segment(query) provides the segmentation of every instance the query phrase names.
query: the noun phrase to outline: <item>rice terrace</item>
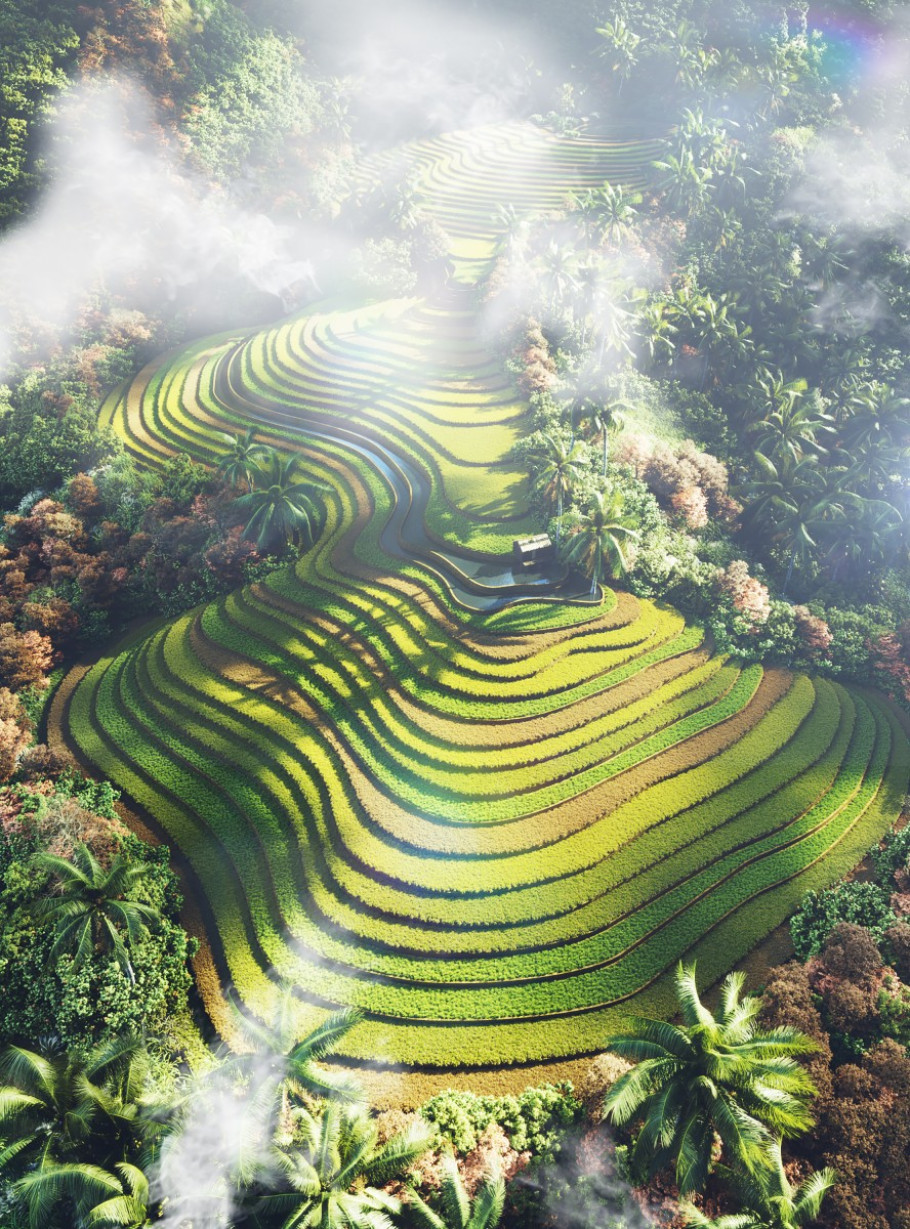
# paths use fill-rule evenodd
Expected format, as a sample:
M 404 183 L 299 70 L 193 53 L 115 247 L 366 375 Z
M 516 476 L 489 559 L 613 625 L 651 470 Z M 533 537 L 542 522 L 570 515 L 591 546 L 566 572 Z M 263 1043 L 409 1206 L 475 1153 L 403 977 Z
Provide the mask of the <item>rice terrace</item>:
M 715 982 L 792 913 L 809 888 L 823 889 L 845 875 L 894 823 L 906 794 L 910 755 L 904 720 L 881 693 L 717 652 L 707 631 L 666 604 L 544 567 L 522 571 L 513 560 L 513 542 L 539 532 L 522 470 L 510 457 L 530 418 L 527 400 L 486 344 L 482 288 L 505 230 L 497 207 L 543 212 L 604 179 L 638 189 L 652 176 L 657 142 L 559 135 L 519 122 L 452 133 L 406 147 L 422 207 L 440 221 L 451 241 L 448 279 L 400 298 L 325 300 L 272 326 L 200 340 L 156 359 L 108 398 L 101 415 L 143 467 L 157 468 L 179 452 L 212 467 L 248 428 L 325 487 L 326 528 L 294 566 L 139 634 L 67 677 L 50 710 L 51 737 L 125 792 L 183 860 L 200 901 L 218 972 L 200 987 L 214 1017 L 229 985 L 249 1013 L 268 1020 L 283 978 L 295 986 L 309 1028 L 340 1006 L 360 1007 L 364 1018 L 341 1042 L 335 1059 L 424 1072 L 487 1071 L 591 1056 L 628 1016 L 672 1015 L 676 963 L 697 958 L 701 981 Z

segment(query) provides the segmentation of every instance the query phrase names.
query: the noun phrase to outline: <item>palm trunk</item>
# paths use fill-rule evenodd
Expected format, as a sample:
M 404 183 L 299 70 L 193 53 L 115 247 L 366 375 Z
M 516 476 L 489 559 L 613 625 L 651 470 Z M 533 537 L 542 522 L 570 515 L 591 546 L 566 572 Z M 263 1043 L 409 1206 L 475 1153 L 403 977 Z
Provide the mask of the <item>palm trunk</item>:
M 794 567 L 796 555 L 796 546 L 794 546 L 791 552 L 787 573 L 781 596 L 784 598 L 790 583 Z
M 607 472 L 608 450 L 608 434 L 606 429 L 603 430 L 603 464 L 602 475 L 605 479 Z

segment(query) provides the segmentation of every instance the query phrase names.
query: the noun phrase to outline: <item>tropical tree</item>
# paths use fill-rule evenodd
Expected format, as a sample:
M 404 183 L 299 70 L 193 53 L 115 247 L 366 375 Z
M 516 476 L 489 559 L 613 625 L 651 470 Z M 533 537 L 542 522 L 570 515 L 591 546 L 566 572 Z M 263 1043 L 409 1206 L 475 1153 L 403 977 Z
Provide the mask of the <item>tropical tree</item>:
M 238 510 L 250 516 L 244 529 L 245 536 L 255 539 L 261 549 L 278 543 L 299 545 L 315 541 L 322 519 L 322 510 L 317 499 L 331 489 L 321 483 L 296 477 L 300 460 L 294 455 L 283 460 L 278 453 L 272 453 L 269 472 L 263 475 L 263 485 L 240 497 L 235 503 Z
M 557 436 L 545 433 L 542 439 L 542 448 L 535 459 L 538 463 L 532 480 L 534 486 L 544 494 L 556 508 L 558 543 L 565 500 L 571 495 L 583 471 L 583 451 L 580 444 L 567 442 Z
M 847 272 L 849 266 L 847 256 L 851 254 L 844 246 L 844 242 L 841 236 L 834 231 L 824 236 L 808 234 L 805 239 L 805 258 L 806 272 L 817 280 L 822 289 L 826 291 L 836 284 L 842 275 Z
M 593 312 L 597 310 L 604 297 L 604 287 L 601 268 L 596 260 L 590 258 L 576 265 L 574 281 L 568 300 L 569 307 L 574 324 L 581 323 L 581 347 L 583 351 L 586 345 Z
M 623 84 L 629 79 L 638 62 L 638 49 L 642 38 L 634 32 L 620 16 L 612 22 L 607 22 L 604 26 L 597 29 L 597 33 L 605 41 L 599 51 L 617 77 L 618 82 L 617 95 L 621 94 Z
M 66 951 L 72 952 L 76 966 L 83 964 L 94 951 L 108 950 L 132 981 L 134 976 L 126 944 L 138 942 L 160 923 L 161 917 L 157 909 L 137 898 L 142 881 L 149 873 L 150 867 L 144 862 L 132 863 L 118 853 L 106 869 L 84 843 L 76 846 L 71 860 L 46 852 L 35 854 L 34 863 L 57 879 L 57 892 L 41 899 L 34 908 L 34 915 L 38 920 L 50 922 L 55 930 L 55 940 L 50 954 L 55 958 Z
M 741 997 L 744 975 L 736 972 L 725 978 L 716 1017 L 702 1004 L 697 991 L 695 966 L 678 965 L 676 984 L 683 1025 L 647 1019 L 634 1021 L 630 1033 L 607 1038 L 606 1048 L 638 1063 L 612 1086 L 604 1101 L 604 1113 L 618 1125 L 642 1120 L 632 1156 L 633 1169 L 644 1179 L 675 1162 L 675 1177 L 682 1196 L 703 1189 L 710 1171 L 715 1131 L 728 1158 L 751 1173 L 762 1163 L 772 1135 L 792 1136 L 813 1125 L 807 1104 L 815 1089 L 810 1077 L 795 1059 L 817 1049 L 810 1039 L 790 1026 L 761 1032 L 756 1025 L 761 1000 L 756 996 Z
M 218 464 L 217 471 L 228 482 L 235 486 L 245 482 L 249 493 L 253 491 L 253 476 L 259 471 L 259 462 L 269 455 L 269 447 L 255 441 L 256 429 L 251 427 L 245 434 L 236 436 L 225 434 L 224 438 L 229 444 L 229 448 Z
M 236 1019 L 249 1047 L 246 1052 L 225 1054 L 226 1066 L 243 1077 L 256 1080 L 260 1086 L 267 1085 L 285 1108 L 289 1094 L 298 1098 L 304 1095 L 361 1102 L 364 1096 L 360 1085 L 349 1076 L 325 1070 L 319 1065 L 362 1018 L 354 1008 L 332 1013 L 316 1028 L 301 1038 L 298 1021 L 300 1005 L 291 986 L 285 986 L 279 997 L 275 1018 L 268 1024 L 243 1013 L 232 1003 Z
M 754 72 L 764 99 L 758 113 L 763 118 L 767 118 L 781 109 L 799 75 L 793 63 L 792 48 L 791 43 L 774 41 L 769 44 L 770 52 L 769 62 L 758 66 Z
M 125 1229 L 142 1229 L 149 1223 L 152 1204 L 149 1181 L 142 1169 L 126 1162 L 119 1162 L 114 1167 L 120 1179 L 120 1190 L 91 1208 L 86 1219 L 89 1226 L 119 1226 Z
M 785 461 L 777 467 L 761 453 L 756 453 L 754 457 L 761 473 L 747 488 L 751 502 L 743 516 L 744 524 L 760 529 L 782 548 L 788 563 L 782 594 L 787 592 L 796 563 L 806 568 L 820 557 L 825 541 L 832 543 L 849 537 L 851 520 L 862 501 L 859 496 L 845 486 L 846 471 L 836 467 L 820 468 L 813 458 L 805 458 L 794 465 L 785 454 Z
M 616 576 L 624 574 L 628 566 L 628 545 L 639 537 L 629 521 L 622 516 L 622 496 L 613 492 L 595 492 L 589 506 L 573 529 L 565 553 L 565 559 L 592 577 L 591 594 L 595 593 L 604 575 Z
M 582 402 L 578 412 L 580 418 L 588 420 L 595 429 L 595 438 L 599 437 L 602 444 L 602 477 L 606 477 L 608 461 L 609 438 L 622 432 L 625 428 L 625 419 L 622 411 L 629 409 L 627 403 L 619 398 L 597 401 L 586 398 Z
M 607 353 L 629 356 L 633 353 L 630 341 L 637 314 L 635 300 L 641 298 L 641 294 L 629 293 L 627 286 L 617 278 L 607 282 L 601 281 L 593 300 L 595 333 L 598 339 L 598 366 L 605 367 Z
M 861 390 L 854 393 L 849 406 L 850 412 L 841 428 L 841 437 L 846 448 L 867 450 L 882 449 L 886 451 L 904 449 L 910 442 L 910 399 L 894 395 L 888 387 L 877 383 L 869 383 Z
M 122 1194 L 122 1186 L 117 1176 L 101 1167 L 87 1162 L 59 1163 L 49 1154 L 49 1144 L 39 1164 L 12 1185 L 12 1194 L 27 1211 L 30 1229 L 50 1229 L 61 1224 L 57 1216 L 62 1204 L 70 1214 L 66 1223 L 78 1229 L 91 1223 L 92 1209 Z
M 707 168 L 712 173 L 730 157 L 730 144 L 724 126 L 721 122 L 707 118 L 701 109 L 684 108 L 675 131 L 676 144 L 675 149 L 677 156 L 691 155 L 694 161 L 698 166 Z
M 362 1106 L 350 1106 L 334 1100 L 324 1103 L 317 1115 L 302 1105 L 293 1109 L 293 1148 L 273 1150 L 270 1169 L 262 1173 L 262 1181 L 271 1191 L 255 1201 L 253 1214 L 257 1224 L 292 1229 L 391 1229 L 391 1218 L 401 1213 L 402 1201 L 380 1189 L 392 1181 L 403 1178 L 409 1168 L 435 1141 L 435 1129 L 418 1120 L 406 1131 L 379 1145 L 376 1122 Z
M 529 224 L 529 217 L 526 213 L 519 211 L 513 202 L 499 203 L 489 219 L 502 234 L 499 245 L 507 252 L 515 256 L 521 251 L 526 241 Z
M 639 320 L 639 330 L 651 364 L 668 363 L 673 359 L 675 347 L 673 339 L 678 330 L 673 321 L 674 310 L 663 298 L 650 298 L 643 307 Z
M 545 304 L 553 314 L 560 313 L 568 299 L 579 287 L 579 261 L 577 253 L 572 245 L 563 239 L 552 237 L 537 258 L 536 265 L 540 290 Z
M 834 437 L 834 419 L 801 399 L 806 389 L 805 380 L 794 380 L 782 385 L 779 394 L 771 393 L 771 408 L 763 418 L 752 425 L 750 432 L 754 439 L 754 450 L 775 462 L 791 460 L 797 463 L 807 457 L 823 457 Z
M 905 549 L 906 523 L 896 508 L 886 500 L 864 499 L 854 495 L 850 516 L 841 518 L 829 528 L 826 561 L 835 579 L 843 563 L 858 574 L 866 574 L 872 570 L 893 564 L 899 551 Z
M 388 213 L 391 220 L 403 231 L 411 231 L 416 229 L 423 216 L 421 208 L 421 198 L 417 181 L 413 174 L 408 174 L 392 188 L 389 194 Z
M 735 297 L 723 294 L 716 297 L 705 294 L 698 298 L 698 310 L 694 324 L 699 347 L 705 351 L 706 355 L 702 373 L 702 385 L 707 374 L 709 358 L 725 357 L 738 363 L 751 349 L 752 344 L 749 337 L 752 329 L 738 320 L 736 314 L 738 304 Z
M 572 191 L 568 194 L 566 202 L 567 208 L 571 214 L 579 219 L 581 235 L 585 243 L 589 242 L 595 232 L 598 212 L 598 190 L 589 188 L 582 192 Z
M 151 1063 L 143 1040 L 133 1033 L 98 1044 L 85 1054 L 51 1045 L 38 1052 L 10 1045 L 0 1059 L 0 1133 L 7 1142 L 0 1152 L 0 1173 L 15 1179 L 9 1189 L 25 1208 L 35 1229 L 49 1223 L 62 1202 L 74 1211 L 82 1223 L 91 1221 L 91 1210 L 104 1201 L 142 1196 L 139 1165 L 152 1162 L 177 1110 L 174 1102 L 162 1099 L 153 1082 Z M 123 1166 L 120 1178 L 110 1170 Z
M 652 164 L 661 174 L 658 187 L 671 207 L 684 212 L 697 210 L 708 200 L 712 172 L 710 168 L 697 162 L 691 150 L 685 149 L 678 154 L 668 153 L 664 159 L 657 160 Z
M 59 1160 L 74 1159 L 90 1141 L 94 1160 L 112 1150 L 127 1151 L 141 1140 L 145 1148 L 161 1131 L 168 1115 L 155 1103 L 148 1052 L 141 1037 L 131 1033 L 99 1043 L 84 1054 L 51 1044 L 38 1051 L 10 1045 L 0 1058 L 0 1078 L 6 1082 L 0 1089 L 0 1131 L 8 1142 L 0 1155 L 0 1170 L 40 1154 L 49 1139 Z
M 702 44 L 698 30 L 692 23 L 683 20 L 669 37 L 667 45 L 664 49 L 671 57 L 676 66 L 676 80 L 688 93 L 694 93 L 701 88 L 709 71 L 719 62 L 720 52 L 713 48 L 706 49 Z
M 592 190 L 590 206 L 593 224 L 601 239 L 614 246 L 618 246 L 633 227 L 638 211 L 636 207 L 641 203 L 642 198 L 640 193 L 633 193 L 619 185 L 614 186 L 605 181 L 601 188 Z
M 408 1200 L 406 1207 L 407 1221 L 417 1229 L 496 1229 L 500 1222 L 505 1202 L 505 1182 L 498 1169 L 488 1172 L 474 1193 L 473 1201 L 469 1196 L 453 1155 L 449 1150 L 442 1158 L 442 1177 L 436 1207 L 432 1208 L 415 1196 Z
M 351 126 L 350 115 L 350 97 L 352 82 L 350 78 L 333 76 L 328 79 L 320 103 L 320 116 L 322 125 L 334 133 L 342 145 L 350 139 Z
M 780 1140 L 774 1140 L 767 1146 L 767 1164 L 755 1170 L 754 1175 L 739 1173 L 729 1175 L 738 1195 L 748 1209 L 742 1213 L 712 1219 L 691 1205 L 685 1208 L 686 1224 L 697 1229 L 798 1229 L 817 1220 L 826 1194 L 837 1182 L 837 1173 L 829 1167 L 811 1174 L 795 1187 L 789 1182 L 783 1165 Z

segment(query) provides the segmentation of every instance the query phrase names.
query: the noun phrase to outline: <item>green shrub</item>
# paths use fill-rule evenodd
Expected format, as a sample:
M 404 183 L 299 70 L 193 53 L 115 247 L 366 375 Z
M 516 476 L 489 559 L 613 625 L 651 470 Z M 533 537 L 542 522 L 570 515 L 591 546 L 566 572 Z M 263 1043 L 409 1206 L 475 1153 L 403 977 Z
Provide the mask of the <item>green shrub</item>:
M 441 1135 L 450 1140 L 455 1151 L 461 1154 L 473 1151 L 485 1129 L 494 1124 L 501 1126 L 514 1150 L 549 1160 L 558 1154 L 566 1129 L 580 1122 L 583 1116 L 583 1107 L 576 1097 L 571 1084 L 565 1082 L 558 1085 L 549 1084 L 527 1089 L 518 1096 L 482 1096 L 466 1091 L 446 1090 L 421 1106 L 418 1111 L 424 1119 L 436 1125 Z
M 887 833 L 880 845 L 874 846 L 869 852 L 875 871 L 877 882 L 887 889 L 896 870 L 906 868 L 910 863 L 910 823 L 899 831 Z
M 26 833 L 21 837 L 0 837 L 0 980 L 5 990 L 0 1002 L 0 1045 L 12 1042 L 31 1044 L 35 1037 L 55 1035 L 66 1045 L 81 1045 L 133 1029 L 164 1035 L 170 1022 L 188 1013 L 187 996 L 191 981 L 187 963 L 196 946 L 176 920 L 181 901 L 176 876 L 170 868 L 167 847 L 151 847 L 130 834 L 116 838 L 119 848 L 130 862 L 144 861 L 153 869 L 143 879 L 144 898 L 163 915 L 159 927 L 129 947 L 133 978 L 129 977 L 110 954 L 96 953 L 78 968 L 68 954 L 52 959 L 53 930 L 36 924 L 32 917 L 33 907 L 50 889 L 49 879 L 31 863 L 37 840 Z M 104 803 L 114 793 L 106 782 L 82 782 L 68 794 L 84 806 L 95 795 Z M 36 796 L 41 804 L 52 802 L 54 794 Z
M 811 891 L 807 893 L 790 923 L 790 930 L 797 956 L 804 961 L 819 953 L 832 930 L 839 922 L 847 922 L 867 928 L 879 943 L 883 939 L 884 932 L 897 920 L 890 907 L 890 892 L 875 884 L 853 881 L 819 892 Z

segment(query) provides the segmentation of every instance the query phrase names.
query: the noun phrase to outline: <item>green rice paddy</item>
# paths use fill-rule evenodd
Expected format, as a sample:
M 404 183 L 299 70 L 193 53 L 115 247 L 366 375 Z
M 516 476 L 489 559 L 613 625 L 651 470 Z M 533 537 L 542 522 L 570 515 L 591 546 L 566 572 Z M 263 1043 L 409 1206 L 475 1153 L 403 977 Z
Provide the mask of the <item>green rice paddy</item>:
M 720 976 L 790 913 L 804 892 L 844 874 L 895 818 L 906 790 L 910 748 L 891 706 L 874 694 L 715 656 L 701 631 L 668 607 L 609 591 L 600 605 L 534 599 L 487 612 L 460 604 L 432 555 L 403 561 L 383 536 L 407 485 L 370 461 L 369 448 L 427 484 L 423 525 L 430 547 L 455 546 L 465 556 L 508 552 L 513 536 L 538 528 L 526 509 L 524 480 L 507 456 L 527 427 L 525 405 L 483 341 L 472 283 L 495 249 L 495 205 L 551 209 L 572 189 L 609 179 L 640 183 L 653 153 L 649 146 L 553 137 L 527 125 L 450 135 L 411 149 L 426 204 L 452 234 L 458 281 L 432 302 L 417 298 L 371 304 L 329 303 L 247 336 L 202 342 L 154 363 L 109 401 L 103 413 L 139 460 L 155 466 L 179 450 L 212 464 L 225 446 L 219 433 L 258 425 L 263 439 L 303 453 L 309 471 L 329 487 L 327 531 L 300 563 L 175 621 L 95 664 L 72 691 L 64 713 L 65 735 L 82 760 L 117 783 L 155 820 L 193 873 L 224 977 L 253 1012 L 268 1014 L 280 975 L 296 985 L 308 1023 L 340 1005 L 357 1005 L 366 1014 L 341 1051 L 350 1058 L 417 1068 L 492 1067 L 590 1054 L 627 1013 L 670 1011 L 674 963 L 697 953 L 704 974 Z

